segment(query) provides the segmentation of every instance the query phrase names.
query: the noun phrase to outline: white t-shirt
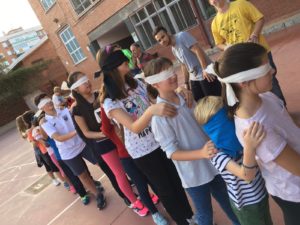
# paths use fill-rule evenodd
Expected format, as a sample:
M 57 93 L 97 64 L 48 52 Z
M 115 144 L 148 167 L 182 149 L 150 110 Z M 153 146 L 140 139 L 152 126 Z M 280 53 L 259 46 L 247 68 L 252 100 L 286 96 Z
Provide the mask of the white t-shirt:
M 129 90 L 128 93 L 129 96 L 125 99 L 113 101 L 112 99 L 106 98 L 104 102 L 104 109 L 109 118 L 109 111 L 116 109 L 122 109 L 126 112 L 135 120 L 141 116 L 144 112 L 150 105 L 145 84 L 140 81 L 136 80 L 138 83 L 138 87 L 134 90 Z M 155 141 L 150 124 L 142 131 L 138 134 L 134 133 L 125 127 L 124 126 L 125 145 L 127 150 L 129 154 L 132 158 L 139 158 L 152 152 L 156 149 L 159 148 L 159 144 Z
M 55 133 L 62 135 L 69 133 L 75 130 L 71 115 L 68 109 L 64 108 L 66 109 L 60 110 L 56 110 L 57 112 L 57 116 L 51 116 L 46 114 L 45 117 L 45 121 L 42 125 L 42 127 L 49 137 L 54 138 L 51 136 Z M 66 141 L 62 142 L 55 140 L 58 149 L 61 156 L 62 160 L 66 160 L 71 159 L 78 155 L 80 153 L 81 153 L 85 146 L 86 145 L 81 138 L 77 135 L 75 135 L 75 136 Z
M 248 119 L 243 119 L 236 116 L 235 117 L 236 134 L 241 144 L 244 145 L 243 136 L 243 131 L 248 128 L 253 121 L 258 122 L 263 125 L 267 135 L 257 149 L 256 154 L 257 160 L 266 183 L 267 190 L 270 194 L 278 197 L 284 200 L 295 202 L 300 202 L 300 177 L 294 175 L 277 164 L 274 161 L 283 150 L 287 144 L 297 152 L 300 154 L 300 129 L 293 121 L 284 106 L 281 100 L 271 93 L 269 92 L 260 95 L 262 101 L 262 105 L 252 117 Z

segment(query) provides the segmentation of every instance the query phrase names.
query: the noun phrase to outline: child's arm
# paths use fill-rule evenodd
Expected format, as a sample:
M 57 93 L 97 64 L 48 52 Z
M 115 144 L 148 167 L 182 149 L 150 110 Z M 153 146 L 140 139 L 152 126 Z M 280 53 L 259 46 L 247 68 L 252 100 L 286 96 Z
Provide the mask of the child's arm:
M 292 148 L 288 145 L 287 144 L 283 150 L 274 161 L 276 163 L 291 173 L 296 176 L 300 176 L 300 154 L 298 153 Z
M 227 170 L 243 180 L 250 181 L 254 179 L 257 171 L 257 164 L 255 159 L 256 149 L 262 141 L 266 135 L 263 129 L 263 126 L 256 122 L 253 122 L 250 126 L 244 133 L 244 139 L 245 145 L 244 150 L 243 161 L 242 165 L 237 164 L 237 163 L 232 160 L 230 160 L 226 166 Z
M 182 150 L 178 149 L 171 155 L 171 159 L 179 161 L 189 161 L 202 159 L 206 158 L 207 159 L 214 157 L 217 152 L 212 141 L 210 139 L 201 149 L 195 150 Z
M 134 121 L 134 119 L 126 112 L 121 108 L 112 109 L 112 110 L 108 112 L 108 116 L 115 119 L 116 121 L 124 126 L 134 133 L 139 133 L 145 129 L 149 124 L 151 120 L 153 115 L 155 115 L 171 117 L 176 116 L 177 112 L 175 107 L 169 104 L 163 103 L 159 103 L 150 106 L 146 110 L 141 117 Z
M 72 131 L 68 133 L 63 135 L 56 133 L 52 134 L 51 138 L 52 138 L 57 141 L 62 142 L 66 141 L 70 139 L 76 135 L 77 133 L 75 129 L 74 131 Z
M 75 136 L 77 134 L 76 130 L 75 130 L 63 135 L 58 133 L 56 129 L 50 124 L 47 122 L 46 122 L 41 125 L 46 134 L 53 139 L 60 142 L 63 142 L 68 140 Z
M 100 129 L 98 132 L 92 131 L 89 129 L 86 123 L 84 118 L 81 116 L 74 115 L 74 118 L 80 129 L 86 138 L 91 139 L 99 139 L 105 137 L 101 131 L 100 133 Z

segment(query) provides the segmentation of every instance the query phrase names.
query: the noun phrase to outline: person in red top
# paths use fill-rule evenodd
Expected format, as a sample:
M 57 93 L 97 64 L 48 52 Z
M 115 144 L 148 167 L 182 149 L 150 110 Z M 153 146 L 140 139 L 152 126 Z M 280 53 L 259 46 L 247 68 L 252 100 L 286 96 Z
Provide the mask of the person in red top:
M 47 172 L 47 173 L 52 180 L 52 184 L 56 186 L 60 186 L 60 182 L 55 178 L 54 173 L 61 181 L 65 180 L 60 173 L 59 170 L 52 161 L 49 155 L 48 156 L 47 148 L 43 145 L 44 144 L 40 141 L 35 140 L 32 133 L 34 128 L 33 124 L 34 114 L 32 111 L 26 111 L 26 112 L 22 114 L 22 118 L 27 129 L 26 133 L 27 135 L 27 139 L 33 146 L 38 164 L 38 166 L 43 165 L 44 165 Z

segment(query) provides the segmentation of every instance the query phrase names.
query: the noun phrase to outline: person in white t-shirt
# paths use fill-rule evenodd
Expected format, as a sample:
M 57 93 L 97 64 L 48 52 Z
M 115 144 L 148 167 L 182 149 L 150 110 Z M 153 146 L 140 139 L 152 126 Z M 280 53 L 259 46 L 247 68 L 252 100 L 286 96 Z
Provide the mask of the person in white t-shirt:
M 72 171 L 74 175 L 79 177 L 80 180 L 88 190 L 93 193 L 96 198 L 97 203 L 97 207 L 101 210 L 106 206 L 106 201 L 104 196 L 102 192 L 96 188 L 95 184 L 92 178 L 86 169 L 87 167 L 83 159 L 84 158 L 91 162 L 91 163 L 96 164 L 97 160 L 90 149 L 86 144 L 78 135 L 75 129 L 71 114 L 67 108 L 62 109 L 64 110 L 55 109 L 53 103 L 49 97 L 45 94 L 41 94 L 36 96 L 34 100 L 35 103 L 39 109 L 45 112 L 45 117 L 44 122 L 41 126 L 47 135 L 54 140 L 59 151 L 60 155 L 62 159 Z
M 232 116 L 234 116 L 237 137 L 244 146 L 243 131 L 249 127 L 252 122 L 258 122 L 263 125 L 266 132 L 266 136 L 260 145 L 256 148 L 256 159 L 266 183 L 266 187 L 269 193 L 280 207 L 283 212 L 286 225 L 295 225 L 299 224 L 300 200 L 300 129 L 294 122 L 288 113 L 283 103 L 280 99 L 270 92 L 272 85 L 272 67 L 268 64 L 267 50 L 260 45 L 253 43 L 241 43 L 230 47 L 225 51 L 220 59 L 213 65 L 207 68 L 208 71 L 215 74 L 218 78 L 226 87 L 226 98 L 224 99 Z M 248 169 L 255 169 L 257 165 L 255 163 L 252 165 L 246 165 Z

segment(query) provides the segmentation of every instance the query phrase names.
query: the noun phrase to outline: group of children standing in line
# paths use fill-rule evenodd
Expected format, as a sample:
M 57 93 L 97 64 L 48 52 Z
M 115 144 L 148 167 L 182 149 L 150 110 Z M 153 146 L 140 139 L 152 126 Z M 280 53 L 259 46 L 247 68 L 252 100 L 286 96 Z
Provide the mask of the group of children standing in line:
M 148 62 L 144 68 L 144 79 L 140 80 L 133 78 L 128 65 L 128 59 L 121 50 L 105 48 L 97 53 L 97 59 L 103 81 L 100 91 L 94 92 L 87 75 L 79 71 L 69 75 L 67 83 L 75 102 L 70 109 L 63 107 L 55 108 L 50 98 L 45 93 L 35 97 L 35 104 L 44 113 L 32 122 L 33 114 L 29 112 L 21 117 L 27 128 L 26 136 L 34 145 L 35 152 L 40 150 L 43 162 L 49 172 L 56 172 L 61 180 L 74 189 L 82 198 L 84 205 L 88 203 L 87 189 L 96 197 L 98 209 L 103 209 L 106 205 L 106 199 L 101 185 L 93 180 L 83 159 L 99 166 L 108 177 L 119 196 L 140 216 L 151 214 L 154 222 L 159 225 L 168 225 L 168 221 L 157 209 L 155 205 L 160 200 L 170 217 L 179 225 L 213 225 L 213 215 L 211 196 L 213 196 L 234 225 L 272 225 L 268 196 L 270 195 L 283 211 L 285 225 L 298 225 L 300 206 L 300 130 L 290 117 L 285 107 L 285 103 L 271 92 L 274 71 L 270 63 L 268 50 L 259 44 L 249 42 L 227 46 L 220 59 L 204 68 L 197 68 L 203 75 L 201 82 L 192 81 L 192 90 L 197 103 L 193 99 L 190 92 L 183 88 L 178 88 L 177 76 L 172 62 L 167 58 L 159 57 Z M 196 47 L 193 39 L 181 37 L 175 39 L 169 38 L 165 29 L 159 29 L 154 36 L 163 46 L 181 41 L 182 46 L 188 44 L 197 56 L 203 51 Z M 136 185 L 139 197 L 133 192 L 127 177 Z M 190 60 L 179 53 L 175 45 L 174 52 L 186 63 Z M 204 92 L 209 87 L 213 87 L 213 94 Z M 191 207 L 186 194 L 191 198 L 195 211 Z M 218 96 L 220 92 L 219 81 L 222 85 L 222 97 Z M 148 192 L 149 185 L 155 194 Z M 49 157 L 57 166 L 50 164 Z
M 71 184 L 81 196 L 86 196 L 85 188 L 95 195 L 99 209 L 104 208 L 106 203 L 102 189 L 96 186 L 82 158 L 99 165 L 99 159 L 108 166 L 115 178 L 121 197 L 126 198 L 133 210 L 143 216 L 151 213 L 156 224 L 169 224 L 154 205 L 153 196 L 148 190 L 149 184 L 173 220 L 178 224 L 213 224 L 211 195 L 216 199 L 233 224 L 253 224 L 268 225 L 273 224 L 269 211 L 268 192 L 281 208 L 287 225 L 297 224 L 300 205 L 300 173 L 299 169 L 300 155 L 299 143 L 300 131 L 287 112 L 282 101 L 270 92 L 272 85 L 272 69 L 269 65 L 265 48 L 255 43 L 241 43 L 228 48 L 217 62 L 207 67 L 206 72 L 215 75 L 224 86 L 224 98 L 216 96 L 206 96 L 197 103 L 188 101 L 189 93 L 184 90 L 178 92 L 177 76 L 171 61 L 166 58 L 160 57 L 151 61 L 146 65 L 144 82 L 133 78 L 130 74 L 127 59 L 121 51 L 99 53 L 99 62 L 103 75 L 103 86 L 100 92 L 93 92 L 90 81 L 82 72 L 76 72 L 69 75 L 68 83 L 76 102 L 71 112 L 67 108 L 55 109 L 50 98 L 43 93 L 35 98 L 35 103 L 45 114 L 36 127 L 26 132 L 41 151 L 42 145 L 52 149 L 59 165 L 63 170 L 66 182 Z M 136 185 L 141 201 L 136 197 L 127 179 L 126 173 Z M 117 131 L 117 126 L 122 126 L 124 133 L 124 145 Z M 191 198 L 195 208 L 195 215 L 188 201 L 185 190 Z M 156 95 L 147 91 L 147 85 L 157 90 Z M 24 115 L 22 119 L 26 121 L 33 116 Z M 151 103 L 149 99 L 156 99 L 156 103 Z M 82 186 L 82 195 L 77 186 Z

